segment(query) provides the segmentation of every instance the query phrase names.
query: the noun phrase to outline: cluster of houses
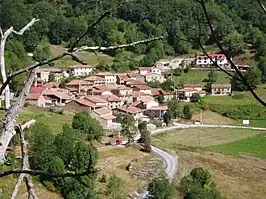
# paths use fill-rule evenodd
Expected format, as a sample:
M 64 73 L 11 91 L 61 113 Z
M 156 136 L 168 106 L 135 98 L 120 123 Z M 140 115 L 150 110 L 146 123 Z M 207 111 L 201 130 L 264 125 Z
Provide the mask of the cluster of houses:
M 58 68 L 41 68 L 37 69 L 34 83 L 26 99 L 27 103 L 34 106 L 43 107 L 50 107 L 57 106 L 64 107 L 64 111 L 77 112 L 87 110 L 95 118 L 100 122 L 105 129 L 111 129 L 116 128 L 116 115 L 119 113 L 132 115 L 137 121 L 142 120 L 158 119 L 162 120 L 163 116 L 169 107 L 158 104 L 158 100 L 159 96 L 163 96 L 165 101 L 171 100 L 175 97 L 184 101 L 193 101 L 197 95 L 203 97 L 206 93 L 200 84 L 185 84 L 183 88 L 175 92 L 168 92 L 160 88 L 151 88 L 147 83 L 156 81 L 162 83 L 166 80 L 164 72 L 174 65 L 167 65 L 166 62 L 161 61 L 156 63 L 154 67 L 140 67 L 136 70 L 129 73 L 125 73 L 121 74 L 108 72 L 101 72 L 94 74 L 93 67 L 86 65 L 77 64 L 66 69 Z M 231 84 L 212 84 L 211 95 L 226 95 L 231 94 Z M 185 66 L 192 63 L 192 59 L 185 59 L 185 61 L 175 60 L 175 67 Z M 210 55 L 214 57 L 220 65 L 227 66 L 223 56 L 218 54 Z M 66 83 L 66 88 L 58 88 L 62 79 L 70 76 L 72 80 Z M 201 64 L 205 64 L 206 59 L 202 56 L 196 63 Z M 54 82 L 49 82 L 49 78 L 52 73 Z
M 26 100 L 28 104 L 40 107 L 47 107 L 58 106 L 63 107 L 66 112 L 73 112 L 86 111 L 90 112 L 91 116 L 97 119 L 105 129 L 112 129 L 117 127 L 116 119 L 115 115 L 119 113 L 132 115 L 137 121 L 141 120 L 162 119 L 165 112 L 167 111 L 168 107 L 159 104 L 157 98 L 161 95 L 163 95 L 165 101 L 172 99 L 174 97 L 174 93 L 166 91 L 160 88 L 152 88 L 148 86 L 148 83 L 152 81 L 164 82 L 166 80 L 160 68 L 152 67 L 141 67 L 130 73 L 119 74 L 108 72 L 100 72 L 93 75 L 93 68 L 86 65 L 75 65 L 66 70 L 55 68 L 41 68 L 37 69 L 34 84 L 31 88 Z M 66 83 L 66 88 L 59 88 L 60 80 L 64 77 L 68 77 L 69 76 L 75 77 L 70 82 Z M 51 73 L 53 73 L 56 81 L 54 82 L 48 82 Z

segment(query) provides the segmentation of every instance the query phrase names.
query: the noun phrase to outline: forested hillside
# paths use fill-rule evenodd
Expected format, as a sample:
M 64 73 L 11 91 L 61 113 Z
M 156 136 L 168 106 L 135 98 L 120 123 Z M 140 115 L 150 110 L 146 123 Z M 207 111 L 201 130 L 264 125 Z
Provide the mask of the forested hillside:
M 202 22 L 205 20 L 200 5 L 194 0 L 136 0 L 126 3 L 120 7 L 93 30 L 80 42 L 80 45 L 87 45 L 92 46 L 96 45 L 105 46 L 128 43 L 150 37 L 163 35 L 165 37 L 164 41 L 160 41 L 154 42 L 148 45 L 142 45 L 109 53 L 115 56 L 116 68 L 123 67 L 130 69 L 137 65 L 149 65 L 156 60 L 167 55 L 195 54 L 200 49 L 196 40 L 198 32 L 198 27 L 196 18 L 197 14 Z M 66 45 L 82 34 L 88 26 L 98 16 L 106 10 L 119 4 L 121 0 L 32 0 L 0 0 L 0 25 L 4 31 L 12 25 L 16 30 L 22 27 L 30 21 L 33 16 L 41 20 L 33 26 L 30 31 L 26 31 L 23 36 L 10 38 L 8 42 L 6 54 L 7 64 L 9 71 L 24 67 L 25 63 L 29 62 L 26 52 L 34 52 L 34 60 L 42 60 L 51 55 L 48 44 L 62 45 Z M 266 16 L 255 0 L 210 0 L 207 4 L 208 12 L 210 16 L 219 40 L 223 43 L 229 54 L 233 56 L 242 52 L 246 49 L 253 50 L 256 54 L 256 60 L 260 62 L 261 69 L 266 73 Z M 201 32 L 202 36 L 202 40 L 206 46 L 213 46 L 214 42 L 208 27 L 203 24 Z M 132 59 L 135 55 L 148 55 L 139 63 L 133 62 L 121 65 L 119 65 L 119 62 Z M 180 38 L 190 40 L 188 41 L 180 40 Z

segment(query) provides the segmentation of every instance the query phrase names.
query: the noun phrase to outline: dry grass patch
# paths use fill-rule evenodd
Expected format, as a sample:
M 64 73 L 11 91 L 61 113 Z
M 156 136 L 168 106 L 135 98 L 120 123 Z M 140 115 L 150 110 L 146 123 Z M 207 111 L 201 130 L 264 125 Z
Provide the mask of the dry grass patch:
M 182 145 L 194 147 L 203 147 L 222 144 L 231 142 L 236 140 L 240 140 L 245 138 L 254 136 L 259 134 L 262 132 L 258 131 L 245 129 L 240 129 L 218 128 L 204 128 L 198 127 L 200 128 L 196 128 L 177 130 L 171 132 L 157 135 L 152 137 L 152 143 L 159 147 L 172 149 L 176 150 Z
M 108 148 L 99 150 L 99 159 L 97 167 L 101 169 L 98 175 L 99 180 L 103 174 L 107 176 L 107 180 L 111 175 L 115 175 L 122 179 L 123 185 L 123 189 L 124 193 L 128 193 L 137 189 L 138 188 L 144 188 L 147 184 L 147 179 L 145 180 L 138 179 L 135 175 L 138 171 L 147 168 L 147 163 L 154 160 L 154 155 L 142 152 L 137 148 L 117 148 L 112 149 Z M 106 189 L 106 184 L 98 182 L 96 187 L 102 192 Z M 130 162 L 132 166 L 132 171 L 127 171 L 126 168 Z
M 209 111 L 206 111 L 202 112 L 202 119 L 205 124 L 222 124 L 227 125 L 236 123 L 235 122 L 235 121 L 227 117 L 225 117 L 219 114 L 208 110 Z M 198 112 L 193 115 L 192 120 L 199 120 L 201 119 L 200 114 L 201 116 L 200 112 Z
M 179 151 L 180 167 L 177 180 L 186 175 L 194 168 L 198 167 L 202 167 L 208 169 L 211 173 L 214 181 L 216 185 L 219 192 L 228 199 L 245 199 L 249 198 L 258 199 L 262 199 L 266 198 L 266 160 L 261 160 L 256 158 L 244 156 L 238 157 L 230 156 L 217 153 L 205 152 L 200 153 L 194 152 L 183 151 Z

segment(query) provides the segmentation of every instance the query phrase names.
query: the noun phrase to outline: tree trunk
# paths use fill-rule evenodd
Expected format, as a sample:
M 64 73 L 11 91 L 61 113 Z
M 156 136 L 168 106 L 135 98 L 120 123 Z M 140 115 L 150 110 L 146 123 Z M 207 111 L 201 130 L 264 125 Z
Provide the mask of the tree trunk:
M 5 61 L 4 54 L 6 38 L 5 37 L 1 39 L 0 50 L 0 67 L 2 79 L 2 80 L 4 83 L 7 79 L 5 67 Z M 4 92 L 5 106 L 5 107 L 7 110 L 10 106 L 10 92 L 9 85 L 7 85 Z
M 27 81 L 18 98 L 16 102 L 15 101 L 6 113 L 5 116 L 3 120 L 4 125 L 0 137 L 0 163 L 4 161 L 5 155 L 6 150 L 13 136 L 16 134 L 15 129 L 16 121 L 24 105 L 26 96 L 28 95 L 31 86 L 32 86 L 34 79 L 35 73 L 36 72 L 32 71 Z

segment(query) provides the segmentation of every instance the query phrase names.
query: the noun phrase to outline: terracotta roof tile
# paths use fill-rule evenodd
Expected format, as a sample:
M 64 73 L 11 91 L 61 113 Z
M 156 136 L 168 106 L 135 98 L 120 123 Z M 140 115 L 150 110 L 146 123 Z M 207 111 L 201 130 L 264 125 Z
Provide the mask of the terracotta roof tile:
M 42 95 L 43 94 L 37 93 L 29 93 L 26 98 L 26 100 L 33 100 L 37 101 Z
M 42 93 L 45 89 L 46 91 L 46 87 L 31 87 L 30 92 L 31 93 Z
M 231 84 L 212 84 L 212 88 L 231 88 Z
M 154 106 L 152 107 L 151 107 L 147 110 L 168 110 L 168 107 L 166 106 Z
M 130 105 L 128 106 L 123 106 L 116 109 L 123 111 L 127 113 L 129 113 L 134 114 L 139 113 L 144 111 L 136 107 Z

